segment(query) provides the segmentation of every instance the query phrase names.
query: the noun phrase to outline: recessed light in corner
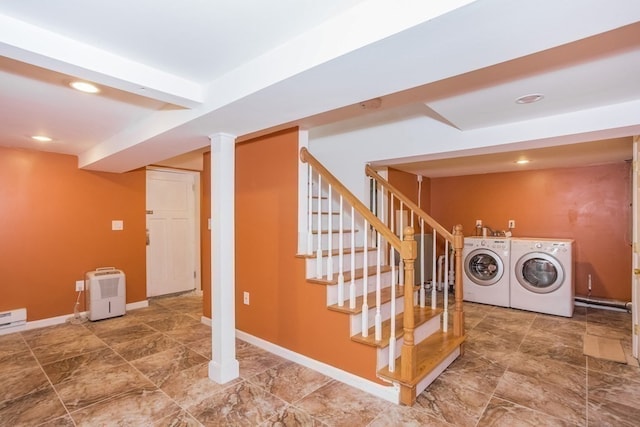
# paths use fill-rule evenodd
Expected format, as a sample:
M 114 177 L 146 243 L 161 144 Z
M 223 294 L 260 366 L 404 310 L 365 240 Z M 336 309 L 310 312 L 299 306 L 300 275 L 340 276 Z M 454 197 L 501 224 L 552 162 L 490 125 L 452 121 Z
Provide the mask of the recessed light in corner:
M 524 95 L 517 98 L 515 101 L 518 104 L 529 104 L 537 102 L 543 99 L 545 95 L 541 94 L 527 94 L 529 95 Z
M 525 159 L 522 159 L 515 161 L 515 163 L 521 165 L 526 164 L 530 162 L 530 160 Z
M 35 135 L 30 137 L 33 138 L 31 139 L 41 142 L 51 142 L 52 140 L 52 138 L 42 135 Z
M 100 92 L 100 89 L 96 86 L 94 84 L 82 81 L 74 81 L 70 83 L 71 87 L 79 91 L 87 93 L 96 93 Z

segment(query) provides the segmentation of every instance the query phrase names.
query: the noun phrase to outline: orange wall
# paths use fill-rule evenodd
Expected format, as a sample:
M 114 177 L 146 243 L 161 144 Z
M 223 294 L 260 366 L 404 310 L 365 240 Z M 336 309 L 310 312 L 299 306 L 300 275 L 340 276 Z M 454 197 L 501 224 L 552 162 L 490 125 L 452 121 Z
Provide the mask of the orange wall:
M 78 170 L 76 157 L 65 155 L 0 147 L 0 254 L 0 311 L 26 306 L 29 321 L 72 313 L 76 299 L 75 281 L 83 279 L 86 272 L 102 266 L 114 266 L 125 271 L 127 282 L 127 302 L 146 300 L 145 249 L 145 174 L 143 169 L 123 174 L 102 173 Z M 124 231 L 111 231 L 111 220 L 124 220 Z
M 296 128 L 238 144 L 236 149 L 236 325 L 238 329 L 283 347 L 375 381 L 375 353 L 371 348 L 352 342 L 349 337 L 349 321 L 346 315 L 329 311 L 326 307 L 326 290 L 323 286 L 310 284 L 305 281 L 305 261 L 295 257 L 297 251 L 298 133 Z M 242 304 L 244 291 L 250 292 L 250 305 Z
M 575 239 L 576 245 L 575 271 L 576 295 L 587 295 L 588 274 L 592 275 L 592 296 L 629 301 L 631 297 L 630 196 L 630 177 L 629 164 L 619 163 L 589 167 L 540 170 L 431 179 L 432 215 L 448 229 L 460 222 L 463 226 L 465 235 L 473 235 L 475 231 L 475 219 L 482 219 L 485 225 L 502 230 L 507 228 L 508 220 L 515 219 L 514 237 L 550 237 Z
M 419 185 L 416 175 L 390 168 L 388 170 L 388 181 L 391 184 L 417 205 L 418 203 L 418 195 Z M 430 178 L 423 178 L 420 195 L 420 208 L 428 214 L 430 213 L 431 193 Z
M 201 222 L 200 226 L 201 234 L 201 276 L 203 296 L 203 315 L 211 320 L 211 232 L 209 228 L 208 220 L 211 216 L 211 152 L 206 152 L 203 156 L 203 169 L 201 173 Z

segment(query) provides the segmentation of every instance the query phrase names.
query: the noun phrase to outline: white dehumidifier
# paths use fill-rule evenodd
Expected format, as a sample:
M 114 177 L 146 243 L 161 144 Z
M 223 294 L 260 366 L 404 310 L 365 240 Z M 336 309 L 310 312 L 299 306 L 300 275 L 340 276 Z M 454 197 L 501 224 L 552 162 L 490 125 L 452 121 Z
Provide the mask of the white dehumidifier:
M 92 321 L 125 315 L 126 299 L 126 293 L 125 274 L 120 270 L 110 267 L 103 267 L 87 273 L 85 282 L 86 294 L 86 306 L 88 313 L 88 319 Z

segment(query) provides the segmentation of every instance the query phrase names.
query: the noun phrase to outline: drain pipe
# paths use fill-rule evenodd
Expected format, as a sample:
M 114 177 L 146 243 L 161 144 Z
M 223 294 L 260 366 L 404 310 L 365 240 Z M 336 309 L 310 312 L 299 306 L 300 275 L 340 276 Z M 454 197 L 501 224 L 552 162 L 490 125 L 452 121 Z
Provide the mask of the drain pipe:
M 580 296 L 576 295 L 574 299 L 576 303 L 579 303 L 592 306 L 599 306 L 605 308 L 613 308 L 628 311 L 626 312 L 631 312 L 632 308 L 632 302 L 627 302 L 596 297 L 584 296 Z
M 592 306 L 597 306 L 605 308 L 610 308 L 622 310 L 626 310 L 627 312 L 631 313 L 632 309 L 632 302 L 627 302 L 596 297 L 591 297 L 592 285 L 592 279 L 591 274 L 588 274 L 588 292 L 587 296 L 581 296 L 577 295 L 574 297 L 574 301 L 580 304 Z
M 444 287 L 444 262 L 445 256 L 441 254 L 438 258 L 437 263 L 437 290 L 441 292 Z

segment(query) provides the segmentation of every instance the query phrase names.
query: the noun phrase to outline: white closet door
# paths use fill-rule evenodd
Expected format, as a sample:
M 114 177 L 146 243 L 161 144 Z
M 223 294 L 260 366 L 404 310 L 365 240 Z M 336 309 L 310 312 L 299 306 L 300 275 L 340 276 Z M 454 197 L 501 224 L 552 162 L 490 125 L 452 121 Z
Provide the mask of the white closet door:
M 196 222 L 195 213 L 195 181 L 194 174 L 170 171 L 147 170 L 147 231 L 148 235 L 147 246 L 147 296 L 156 296 L 196 289 L 195 240 Z

